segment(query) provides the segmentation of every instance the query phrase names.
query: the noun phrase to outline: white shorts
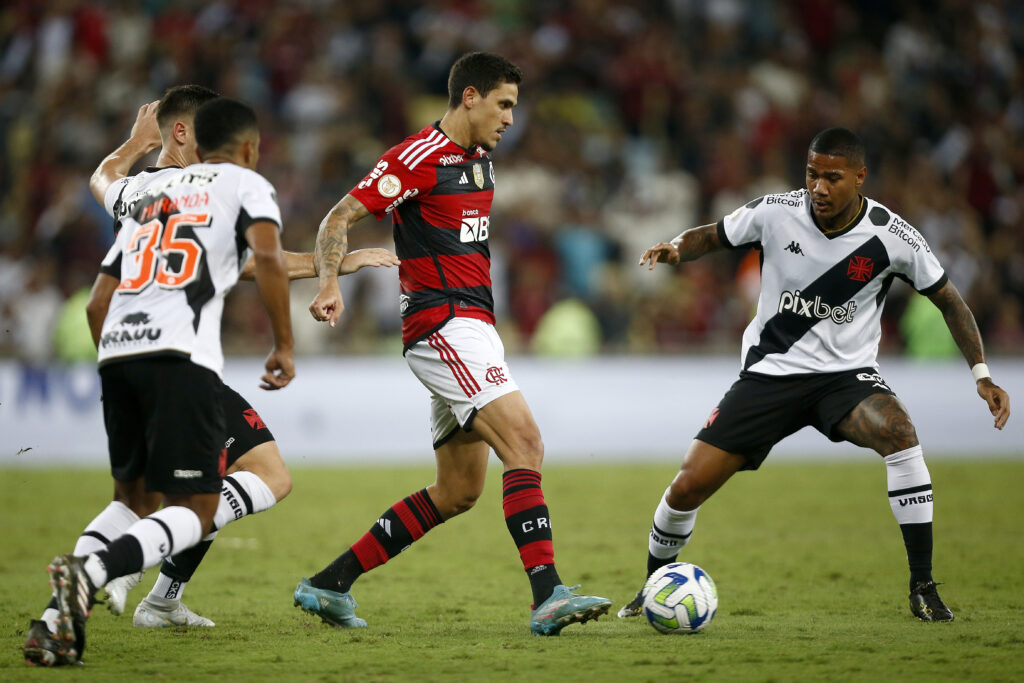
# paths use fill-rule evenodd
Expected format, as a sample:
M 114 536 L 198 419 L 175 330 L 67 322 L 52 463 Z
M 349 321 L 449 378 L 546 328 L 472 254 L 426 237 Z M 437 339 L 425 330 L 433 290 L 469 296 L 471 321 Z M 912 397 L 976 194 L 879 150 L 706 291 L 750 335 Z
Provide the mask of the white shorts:
M 478 411 L 493 400 L 520 389 L 511 376 L 504 358 L 504 347 L 493 325 L 473 318 L 453 318 L 439 330 L 407 350 L 405 358 L 412 372 L 431 393 L 431 426 L 433 443 L 435 449 L 449 439 L 460 425 L 465 431 L 470 431 L 473 419 Z

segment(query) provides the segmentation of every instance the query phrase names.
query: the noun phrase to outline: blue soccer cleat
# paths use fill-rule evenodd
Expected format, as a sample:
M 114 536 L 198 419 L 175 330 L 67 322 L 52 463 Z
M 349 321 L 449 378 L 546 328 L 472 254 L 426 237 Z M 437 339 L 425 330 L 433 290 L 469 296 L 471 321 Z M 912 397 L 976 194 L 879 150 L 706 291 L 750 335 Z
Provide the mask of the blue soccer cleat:
M 579 588 L 579 584 L 570 588 L 559 584 L 554 589 L 551 596 L 540 605 L 534 609 L 531 615 L 530 630 L 534 635 L 557 636 L 564 627 L 574 622 L 583 623 L 607 613 L 611 606 L 611 601 L 602 597 L 578 595 L 570 592 Z
M 341 593 L 312 586 L 307 578 L 302 578 L 294 591 L 294 606 L 299 606 L 306 612 L 318 616 L 326 623 L 339 628 L 362 628 L 367 626 L 367 622 L 355 615 L 356 602 L 350 593 Z

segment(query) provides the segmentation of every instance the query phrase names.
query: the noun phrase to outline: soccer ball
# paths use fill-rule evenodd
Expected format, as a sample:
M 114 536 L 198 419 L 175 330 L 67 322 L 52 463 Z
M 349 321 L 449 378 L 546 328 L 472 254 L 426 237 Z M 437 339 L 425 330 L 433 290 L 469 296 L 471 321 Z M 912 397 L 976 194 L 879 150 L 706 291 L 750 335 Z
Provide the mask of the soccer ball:
M 711 621 L 716 613 L 718 604 L 717 589 L 711 577 L 699 567 L 689 563 L 677 562 L 662 567 L 650 576 L 643 589 L 643 612 L 650 624 L 661 633 L 693 633 L 704 629 Z

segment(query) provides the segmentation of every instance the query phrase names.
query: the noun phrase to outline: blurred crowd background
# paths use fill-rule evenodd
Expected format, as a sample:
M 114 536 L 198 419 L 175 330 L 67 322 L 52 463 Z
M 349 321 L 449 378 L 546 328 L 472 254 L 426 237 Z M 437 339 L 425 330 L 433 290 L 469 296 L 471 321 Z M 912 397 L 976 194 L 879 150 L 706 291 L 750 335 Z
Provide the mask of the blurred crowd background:
M 801 187 L 808 140 L 820 129 L 841 124 L 860 133 L 869 148 L 867 192 L 920 229 L 973 309 L 991 353 L 1024 353 L 1024 3 L 1009 0 L 853 1 L 831 0 L 463 0 L 340 2 L 321 0 L 124 1 L 6 0 L 0 8 L 0 354 L 31 364 L 94 358 L 83 311 L 88 289 L 112 237 L 111 222 L 89 194 L 87 179 L 100 160 L 127 137 L 138 108 L 174 84 L 199 83 L 256 106 L 263 139 L 260 170 L 277 188 L 285 224 L 285 248 L 310 251 L 322 216 L 370 169 L 381 152 L 444 114 L 448 68 L 461 53 L 479 49 L 501 52 L 525 71 L 514 125 L 494 153 L 498 181 L 490 233 L 499 327 L 509 351 L 544 354 L 737 352 L 741 332 L 752 316 L 759 286 L 757 253 L 723 253 L 674 269 L 649 272 L 636 264 L 643 249 L 688 227 L 713 222 L 758 195 Z M 388 353 L 400 350 L 397 272 L 380 268 L 343 278 L 347 307 L 338 329 L 314 324 L 305 310 L 316 291 L 311 281 L 292 285 L 298 353 Z M 931 358 L 958 354 L 932 304 L 898 282 L 885 309 L 883 351 Z M 269 329 L 254 286 L 241 283 L 231 294 L 223 321 L 228 354 L 263 354 L 270 346 Z M 370 218 L 353 230 L 351 247 L 391 245 L 391 224 Z

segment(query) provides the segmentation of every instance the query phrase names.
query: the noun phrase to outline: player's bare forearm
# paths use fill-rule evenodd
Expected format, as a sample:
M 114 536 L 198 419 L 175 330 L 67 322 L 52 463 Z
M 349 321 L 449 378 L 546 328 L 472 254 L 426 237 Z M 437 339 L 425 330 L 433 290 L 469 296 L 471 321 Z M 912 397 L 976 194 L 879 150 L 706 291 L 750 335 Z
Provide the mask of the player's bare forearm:
M 118 279 L 104 273 L 99 273 L 94 283 L 85 309 L 90 330 L 94 343 L 98 349 L 104 321 L 108 311 L 110 302 L 114 292 L 119 283 Z
M 982 339 L 973 315 L 952 282 L 947 282 L 941 289 L 929 296 L 930 300 L 940 309 L 953 338 L 970 367 L 985 362 Z M 982 377 L 976 380 L 977 391 L 980 397 L 985 400 L 994 419 L 994 425 L 998 430 L 1004 427 L 1010 415 L 1009 397 L 1005 390 L 994 383 L 991 377 Z
M 141 107 L 129 138 L 102 161 L 92 174 L 89 184 L 92 194 L 99 203 L 103 204 L 106 191 L 112 183 L 128 175 L 133 165 L 146 154 L 161 145 L 161 141 L 156 116 L 159 100 Z
M 283 251 L 286 272 L 289 280 L 313 278 L 317 276 L 314 260 L 314 254 L 309 252 L 297 252 Z M 253 281 L 255 277 L 255 261 L 254 256 L 250 255 L 239 273 L 239 280 Z
M 982 339 L 975 318 L 953 283 L 948 281 L 941 289 L 929 295 L 929 298 L 941 312 L 948 328 L 954 340 L 970 367 L 985 361 Z
M 269 222 L 259 221 L 248 228 L 246 235 L 253 252 L 255 280 L 262 300 L 269 316 L 276 348 L 289 350 L 294 346 L 290 319 L 289 284 L 284 255 L 281 251 L 277 225 Z
M 723 246 L 718 236 L 716 224 L 710 224 L 689 229 L 677 236 L 669 242 L 661 242 L 647 249 L 643 254 L 640 260 L 640 265 L 648 264 L 649 269 L 653 269 L 656 263 L 666 263 L 670 265 L 676 265 L 682 261 L 692 261 L 708 253 L 722 249 Z
M 348 251 L 348 232 L 353 224 L 368 214 L 367 209 L 357 200 L 348 194 L 331 209 L 320 225 L 315 248 L 315 266 L 323 285 L 324 279 L 329 280 L 338 276 L 341 263 Z
M 717 227 L 714 223 L 686 230 L 670 242 L 678 249 L 680 261 L 691 261 L 714 251 L 721 250 L 723 246 L 718 236 Z

